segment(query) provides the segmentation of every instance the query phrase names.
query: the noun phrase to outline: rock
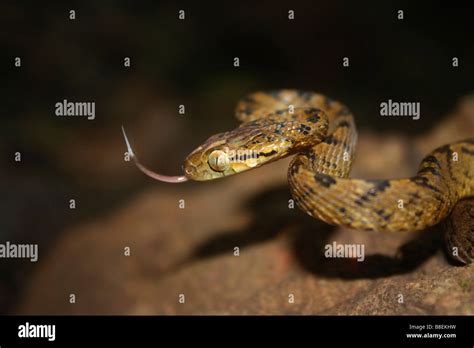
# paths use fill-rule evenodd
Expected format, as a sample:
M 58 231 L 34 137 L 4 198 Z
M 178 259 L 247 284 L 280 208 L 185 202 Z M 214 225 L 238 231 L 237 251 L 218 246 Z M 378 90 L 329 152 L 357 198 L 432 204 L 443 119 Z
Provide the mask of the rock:
M 11 311 L 15 314 L 375 314 L 451 314 L 474 315 L 474 266 L 461 267 L 450 262 L 444 252 L 443 227 L 439 225 L 419 233 L 382 234 L 332 227 L 311 218 L 297 208 L 288 209 L 290 195 L 286 180 L 286 172 L 289 160 L 283 160 L 256 170 L 215 182 L 168 185 L 159 183 L 131 197 L 127 203 L 109 215 L 64 231 L 54 247 L 41 261 L 24 292 L 20 304 Z M 383 177 L 408 176 L 415 173 L 419 160 L 435 147 L 457 139 L 456 134 L 473 134 L 474 126 L 471 122 L 459 123 L 469 111 L 463 110 L 445 120 L 442 129 L 436 129 L 413 140 L 399 134 L 361 133 L 354 175 L 365 177 Z M 335 241 L 339 243 L 356 243 L 365 245 L 365 259 L 362 263 L 352 259 L 328 259 L 324 257 L 324 246 Z M 76 303 L 69 303 L 70 294 L 76 294 Z M 179 201 L 184 199 L 185 209 L 179 209 Z M 131 256 L 125 255 L 128 246 Z M 447 133 L 443 129 L 456 129 Z

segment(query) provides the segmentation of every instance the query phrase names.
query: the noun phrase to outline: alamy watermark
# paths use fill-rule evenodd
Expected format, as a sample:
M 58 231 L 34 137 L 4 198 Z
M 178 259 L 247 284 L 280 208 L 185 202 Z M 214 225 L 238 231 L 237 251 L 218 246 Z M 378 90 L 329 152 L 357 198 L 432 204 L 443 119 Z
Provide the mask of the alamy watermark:
M 334 243 L 325 245 L 325 250 L 324 254 L 326 258 L 356 258 L 358 262 L 363 262 L 365 259 L 365 248 L 364 244 L 339 244 L 335 241 L 332 242 Z
M 95 120 L 95 102 L 69 102 L 65 99 L 61 102 L 57 102 L 55 105 L 55 112 L 56 116 L 85 116 L 89 120 Z
M 257 159 L 259 156 L 258 152 L 254 150 L 243 149 L 235 150 L 231 150 L 227 148 L 225 148 L 225 152 L 228 157 L 230 162 L 238 162 L 245 161 L 251 159 Z
M 56 326 L 53 324 L 31 324 L 27 321 L 26 323 L 18 326 L 18 338 L 45 338 L 49 341 L 55 341 L 56 334 Z
M 10 243 L 8 240 L 5 244 L 0 244 L 0 258 L 23 258 L 30 259 L 31 262 L 36 262 L 38 259 L 38 244 L 18 244 Z
M 392 101 L 390 98 L 388 101 L 380 103 L 380 116 L 403 116 L 412 117 L 413 120 L 418 120 L 420 117 L 420 102 L 400 102 Z

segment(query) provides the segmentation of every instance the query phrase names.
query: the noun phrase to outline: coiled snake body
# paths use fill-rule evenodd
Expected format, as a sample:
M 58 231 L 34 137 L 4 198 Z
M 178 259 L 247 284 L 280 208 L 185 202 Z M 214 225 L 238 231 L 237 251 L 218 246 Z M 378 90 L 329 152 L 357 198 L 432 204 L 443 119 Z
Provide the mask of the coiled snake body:
M 424 229 L 439 222 L 449 215 L 459 200 L 474 195 L 474 139 L 457 142 L 437 148 L 422 160 L 417 175 L 411 178 L 388 180 L 368 180 L 348 178 L 355 155 L 357 134 L 353 116 L 346 106 L 321 94 L 296 90 L 278 90 L 267 92 L 255 92 L 242 100 L 237 104 L 236 116 L 242 123 L 239 128 L 212 136 L 190 154 L 184 162 L 185 176 L 167 177 L 152 172 L 139 163 L 126 139 L 129 151 L 142 171 L 159 180 L 171 182 L 181 182 L 187 180 L 210 180 L 235 174 L 295 154 L 288 171 L 288 179 L 293 197 L 298 206 L 309 215 L 331 224 L 366 230 L 391 231 L 411 231 Z M 470 263 L 474 258 L 474 231 L 463 231 L 456 234 L 457 229 L 451 228 L 447 244 L 458 249 L 460 262 Z

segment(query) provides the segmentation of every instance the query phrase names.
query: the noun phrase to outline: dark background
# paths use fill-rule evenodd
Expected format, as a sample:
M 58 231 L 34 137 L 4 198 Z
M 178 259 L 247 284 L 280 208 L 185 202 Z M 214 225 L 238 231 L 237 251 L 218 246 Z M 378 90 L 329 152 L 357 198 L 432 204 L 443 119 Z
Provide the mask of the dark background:
M 237 126 L 232 112 L 238 100 L 246 94 L 259 89 L 297 88 L 317 91 L 342 101 L 354 111 L 359 130 L 371 129 L 382 133 L 394 130 L 413 135 L 428 130 L 455 105 L 458 98 L 471 92 L 474 73 L 473 13 L 468 3 L 365 1 L 307 1 L 157 2 L 117 1 L 77 2 L 4 2 L 0 4 L 1 81 L 0 172 L 1 207 L 0 212 L 0 241 L 39 243 L 40 261 L 64 228 L 105 215 L 121 204 L 136 191 L 155 184 L 127 166 L 123 159 L 124 146 L 119 127 L 124 124 L 142 160 L 158 171 L 178 175 L 183 158 L 204 139 L 213 134 Z M 0 312 L 6 312 L 14 306 L 24 283 L 35 264 L 25 260 L 2 260 L 0 264 Z M 409 119 L 379 117 L 379 103 L 387 99 L 421 102 L 421 119 L 415 122 Z M 63 100 L 96 102 L 96 119 L 56 117 L 54 104 Z M 69 210 L 69 198 L 75 198 L 81 209 Z M 186 115 L 178 115 L 178 104 L 186 104 Z M 346 56 L 350 58 L 350 68 L 343 68 L 341 59 Z M 22 153 L 22 163 L 13 162 L 15 151 Z M 131 68 L 123 67 L 123 57 L 131 57 Z M 451 62 L 454 56 L 459 57 L 460 66 L 453 69 Z M 13 67 L 16 56 L 22 58 L 22 68 Z M 186 10 L 186 20 L 178 20 L 179 9 Z M 404 10 L 405 20 L 397 20 L 397 9 Z M 76 20 L 69 20 L 69 9 L 76 10 Z M 233 57 L 240 57 L 240 68 L 233 67 Z M 287 18 L 289 9 L 295 10 L 295 21 Z

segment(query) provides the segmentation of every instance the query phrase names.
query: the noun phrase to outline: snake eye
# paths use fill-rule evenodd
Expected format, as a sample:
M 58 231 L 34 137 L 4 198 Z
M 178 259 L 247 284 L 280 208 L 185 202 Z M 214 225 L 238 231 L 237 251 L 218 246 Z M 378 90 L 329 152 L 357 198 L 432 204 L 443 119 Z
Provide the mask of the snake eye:
M 216 171 L 220 172 L 224 171 L 228 168 L 229 164 L 229 159 L 227 153 L 223 151 L 219 150 L 215 150 L 210 153 L 208 160 L 208 163 L 211 168 Z

